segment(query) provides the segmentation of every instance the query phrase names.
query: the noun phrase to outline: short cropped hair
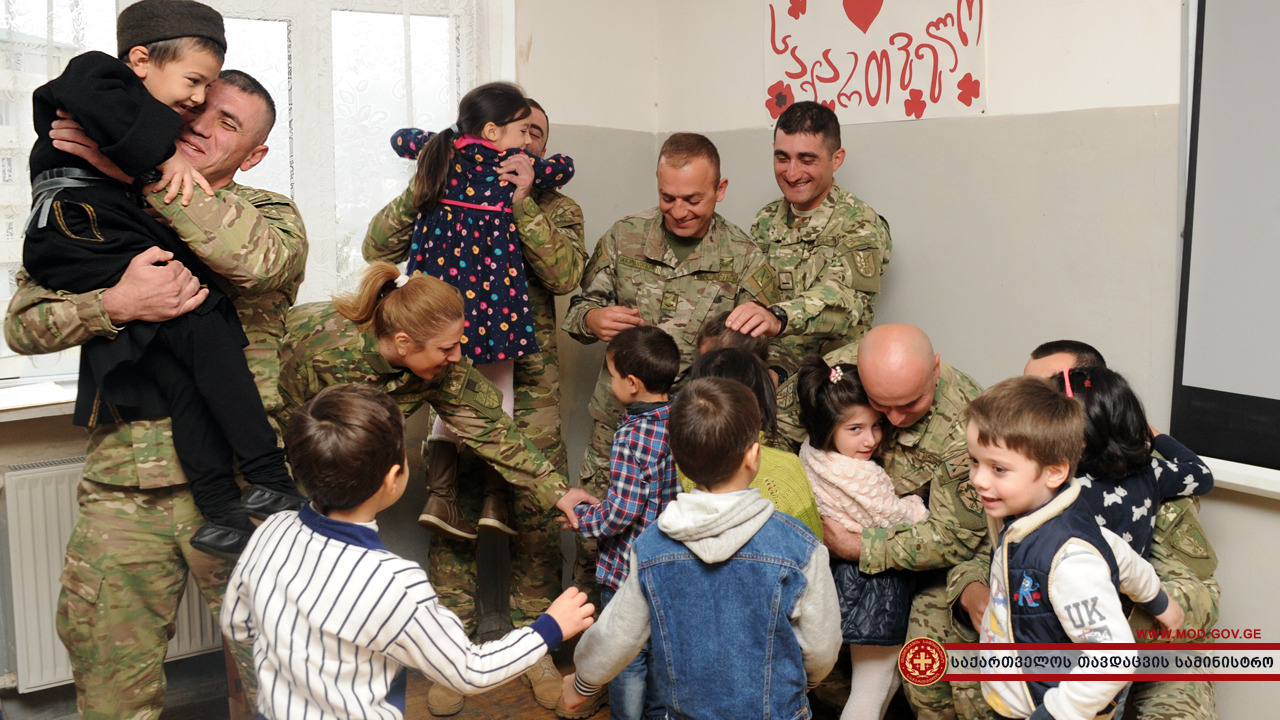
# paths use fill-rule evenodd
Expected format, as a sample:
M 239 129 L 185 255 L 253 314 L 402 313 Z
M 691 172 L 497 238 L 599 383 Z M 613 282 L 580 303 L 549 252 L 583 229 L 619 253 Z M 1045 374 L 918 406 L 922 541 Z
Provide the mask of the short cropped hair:
M 746 453 L 759 439 L 761 416 L 755 395 L 744 385 L 736 381 L 718 377 L 704 377 L 690 382 L 678 394 L 672 405 L 669 424 L 669 441 L 676 464 L 697 486 L 710 490 L 728 481 L 738 470 Z
M 1041 468 L 1068 462 L 1070 477 L 1074 476 L 1084 443 L 1084 411 L 1079 401 L 1068 397 L 1047 379 L 1033 376 L 1017 376 L 997 383 L 971 402 L 965 412 L 965 419 L 977 426 L 979 443 L 986 446 L 1000 445 L 1033 461 Z
M 1041 344 L 1031 352 L 1031 359 L 1041 359 L 1053 355 L 1061 353 L 1074 355 L 1076 359 L 1075 367 L 1079 368 L 1088 367 L 1107 367 L 1107 363 L 1101 353 L 1094 347 L 1084 342 L 1072 340 L 1058 340 Z
M 841 146 L 840 124 L 835 112 L 831 109 L 819 103 L 811 101 L 801 101 L 793 104 L 785 109 L 778 119 L 775 128 L 775 137 L 779 130 L 789 135 L 802 134 L 817 135 L 821 137 L 829 153 L 835 153 Z
M 261 131 L 260 142 L 264 142 L 272 129 L 276 118 L 276 106 L 270 92 L 257 79 L 245 72 L 233 69 L 221 71 L 219 80 L 251 96 L 259 98 L 265 104 L 267 111 Z
M 197 50 L 206 52 L 215 57 L 220 64 L 224 61 L 226 48 L 215 40 L 204 36 L 186 36 L 157 41 L 145 45 L 150 63 L 158 67 L 163 67 L 172 62 L 183 58 L 188 51 Z M 127 62 L 132 47 L 122 49 L 119 59 L 123 62 Z
M 609 345 L 606 354 L 621 377 L 634 376 L 644 384 L 646 391 L 654 393 L 665 393 L 669 391 L 680 369 L 680 351 L 673 338 L 660 328 L 653 326 L 638 326 L 620 332 Z
M 695 346 L 701 352 L 704 343 L 711 342 L 712 346 L 706 351 L 728 348 L 738 349 L 761 360 L 767 364 L 769 359 L 769 338 L 763 335 L 755 337 L 728 328 L 726 322 L 732 311 L 725 311 L 715 316 L 703 324 L 697 333 Z
M 684 168 L 697 159 L 706 159 L 711 165 L 715 179 L 715 183 L 719 184 L 721 173 L 720 157 L 716 146 L 704 135 L 693 133 L 675 133 L 667 138 L 662 147 L 659 156 L 659 164 L 665 160 L 672 168 Z
M 285 434 L 286 447 L 295 480 L 301 484 L 321 513 L 356 507 L 374 495 L 393 466 L 406 464 L 405 419 L 400 407 L 385 393 L 368 385 L 345 384 L 326 387 L 294 413 Z

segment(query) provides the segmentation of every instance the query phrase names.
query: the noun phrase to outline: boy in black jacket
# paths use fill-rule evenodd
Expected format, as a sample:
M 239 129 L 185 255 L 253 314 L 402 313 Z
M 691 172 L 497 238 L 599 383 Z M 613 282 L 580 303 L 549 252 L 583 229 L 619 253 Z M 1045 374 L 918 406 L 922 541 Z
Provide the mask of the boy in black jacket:
M 175 149 L 183 110 L 202 104 L 206 87 L 218 78 L 226 46 L 222 18 L 215 10 L 191 0 L 144 0 L 123 10 L 118 20 L 119 60 L 95 51 L 73 58 L 62 75 L 33 92 L 33 115 L 37 138 L 29 159 L 34 203 L 24 239 L 24 267 L 40 285 L 78 294 L 115 285 L 133 257 L 155 245 L 171 253 L 209 287 L 208 298 L 192 312 L 164 323 L 132 322 L 113 339 L 95 338 L 83 347 L 75 423 L 86 426 L 164 416 L 172 417 L 174 442 L 195 501 L 208 522 L 191 537 L 195 548 L 225 556 L 237 556 L 254 528 L 247 515 L 263 516 L 300 506 L 303 500 L 292 482 L 242 350 L 247 341 L 230 300 L 212 284 L 216 278 L 172 231 L 149 216 L 139 192 L 144 184 L 167 189 L 166 203 L 182 192 L 184 205 L 196 184 L 212 195 L 205 181 Z M 108 159 L 136 181 L 131 186 L 102 175 L 88 162 L 54 147 L 48 133 L 60 114 L 75 119 Z M 251 488 L 242 508 L 233 472 L 233 454 Z

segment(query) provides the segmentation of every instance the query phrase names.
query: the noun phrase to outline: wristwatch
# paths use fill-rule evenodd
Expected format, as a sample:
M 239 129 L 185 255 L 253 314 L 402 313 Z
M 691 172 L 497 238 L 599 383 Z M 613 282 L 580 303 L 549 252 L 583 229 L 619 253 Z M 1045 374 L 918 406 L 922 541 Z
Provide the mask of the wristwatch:
M 766 308 L 782 324 L 778 332 L 781 334 L 786 328 L 788 324 L 788 315 L 782 308 L 777 305 L 773 305 Z

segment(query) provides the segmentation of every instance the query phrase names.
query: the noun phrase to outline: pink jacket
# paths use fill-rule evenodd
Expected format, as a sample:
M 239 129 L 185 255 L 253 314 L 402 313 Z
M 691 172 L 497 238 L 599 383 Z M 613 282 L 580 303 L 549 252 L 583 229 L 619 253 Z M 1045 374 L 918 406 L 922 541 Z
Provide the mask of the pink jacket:
M 799 454 L 815 497 L 820 515 L 834 519 L 851 532 L 858 532 L 867 527 L 891 527 L 902 524 L 913 524 L 927 520 L 929 513 L 920 497 L 913 495 L 898 497 L 891 480 L 883 468 L 873 461 L 851 458 L 835 452 L 815 450 L 806 439 L 801 448 Z

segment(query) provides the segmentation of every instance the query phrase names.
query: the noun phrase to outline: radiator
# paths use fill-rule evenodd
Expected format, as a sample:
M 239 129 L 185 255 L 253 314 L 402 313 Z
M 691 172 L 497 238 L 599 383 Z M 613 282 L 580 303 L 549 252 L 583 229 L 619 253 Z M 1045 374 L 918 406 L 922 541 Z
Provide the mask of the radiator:
M 68 656 L 56 632 L 55 621 L 65 547 L 78 516 L 76 493 L 84 463 L 81 457 L 10 466 L 4 475 L 3 494 L 7 518 L 11 598 L 14 618 L 18 691 L 23 693 L 72 682 L 72 674 Z M 190 576 L 178 612 L 175 635 L 168 646 L 167 659 L 174 659 L 222 649 L 221 635 Z

